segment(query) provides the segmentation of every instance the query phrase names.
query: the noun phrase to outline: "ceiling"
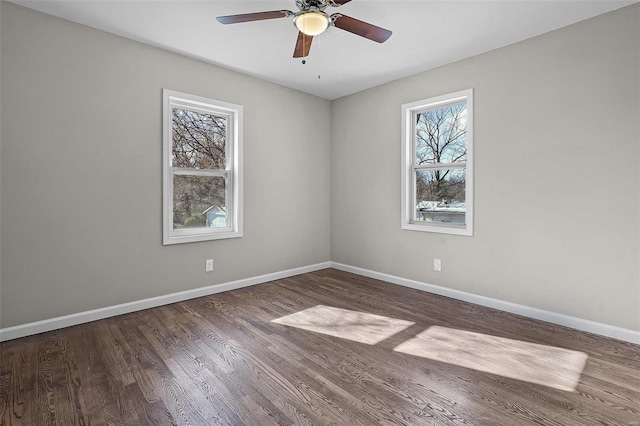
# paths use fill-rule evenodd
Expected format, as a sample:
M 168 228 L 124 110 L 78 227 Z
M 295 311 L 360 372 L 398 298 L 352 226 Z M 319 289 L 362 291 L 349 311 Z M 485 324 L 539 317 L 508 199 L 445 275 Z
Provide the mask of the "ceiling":
M 284 9 L 297 11 L 294 0 L 224 1 L 160 0 L 156 1 L 124 0 L 10 0 L 14 3 L 69 20 L 283 85 L 327 99 L 333 99 L 529 38 L 639 1 L 556 0 L 552 1 L 494 0 L 456 1 L 354 0 L 338 8 L 327 8 L 329 14 L 337 12 L 392 30 L 393 34 L 387 42 L 379 44 L 336 28 L 331 28 L 315 38 L 305 64 L 299 59 L 292 58 L 297 32 L 289 18 L 226 25 L 218 24 L 215 16 Z

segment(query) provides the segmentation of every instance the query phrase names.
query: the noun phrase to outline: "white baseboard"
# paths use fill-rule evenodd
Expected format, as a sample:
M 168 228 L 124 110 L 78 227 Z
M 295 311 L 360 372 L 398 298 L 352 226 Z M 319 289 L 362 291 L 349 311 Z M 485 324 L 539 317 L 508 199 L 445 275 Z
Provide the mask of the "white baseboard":
M 6 328 L 0 329 L 0 342 L 27 336 L 146 309 L 263 283 L 332 267 L 341 270 L 403 286 L 516 314 L 632 343 L 640 344 L 640 332 L 522 305 L 490 298 L 452 289 L 335 262 L 324 262 L 316 264 L 234 281 L 126 303 Z
M 584 319 L 499 300 L 457 290 L 429 284 L 374 271 L 335 262 L 331 262 L 331 267 L 337 269 L 403 286 L 408 287 L 443 296 L 524 316 L 608 337 L 640 345 L 640 332 Z
M 0 329 L 0 342 L 85 323 L 97 320 L 146 309 L 195 298 L 245 287 L 328 268 L 332 265 L 329 261 L 316 264 L 287 270 L 205 287 L 170 294 L 121 304 L 44 320 L 11 327 Z

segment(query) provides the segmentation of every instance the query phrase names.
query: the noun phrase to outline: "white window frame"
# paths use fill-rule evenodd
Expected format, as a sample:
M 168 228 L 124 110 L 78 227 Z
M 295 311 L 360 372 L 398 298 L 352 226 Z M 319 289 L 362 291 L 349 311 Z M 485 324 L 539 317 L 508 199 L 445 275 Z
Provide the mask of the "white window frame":
M 467 236 L 473 236 L 474 214 L 473 163 L 473 141 L 474 137 L 473 126 L 473 88 L 405 104 L 401 106 L 402 120 L 402 185 L 401 192 L 402 212 L 401 229 Z M 464 102 L 467 106 L 467 158 L 466 162 L 436 164 L 419 166 L 415 164 L 416 134 L 416 114 Z M 415 221 L 416 191 L 416 171 L 451 167 L 452 168 L 466 168 L 465 203 L 466 207 L 465 218 L 465 224 L 459 224 L 436 222 Z
M 170 90 L 163 89 L 163 245 L 242 237 L 243 230 L 242 219 L 242 155 L 243 133 L 243 106 Z M 172 124 L 173 120 L 172 111 L 174 107 L 220 116 L 227 117 L 226 166 L 225 170 L 206 170 L 172 167 Z M 202 228 L 173 229 L 173 179 L 175 175 L 210 176 L 220 176 L 226 178 L 226 193 L 227 197 L 226 208 L 228 226 L 223 228 L 206 227 Z

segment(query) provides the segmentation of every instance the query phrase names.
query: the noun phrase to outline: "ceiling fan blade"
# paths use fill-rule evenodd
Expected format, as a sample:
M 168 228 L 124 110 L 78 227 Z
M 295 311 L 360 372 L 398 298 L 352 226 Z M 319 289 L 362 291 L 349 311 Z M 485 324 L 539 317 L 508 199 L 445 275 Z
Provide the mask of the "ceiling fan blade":
M 304 57 L 308 56 L 313 38 L 314 37 L 305 34 L 301 32 L 299 32 L 294 52 L 293 57 L 296 58 Z
M 293 15 L 292 11 L 285 10 L 281 10 L 277 11 L 270 11 L 233 15 L 216 17 L 217 21 L 223 24 L 231 24 L 264 20 L 282 18 Z
M 388 30 L 360 20 L 344 15 L 338 13 L 331 15 L 334 26 L 365 38 L 381 43 L 385 42 L 392 34 L 392 32 Z
M 328 6 L 337 7 L 338 7 L 347 3 L 351 1 L 352 0 L 329 0 L 328 2 Z

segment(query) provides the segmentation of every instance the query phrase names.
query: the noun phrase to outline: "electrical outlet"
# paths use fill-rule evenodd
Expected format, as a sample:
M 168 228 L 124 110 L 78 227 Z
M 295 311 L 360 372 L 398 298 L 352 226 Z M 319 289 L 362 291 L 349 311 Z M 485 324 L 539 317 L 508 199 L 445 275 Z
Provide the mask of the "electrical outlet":
M 433 260 L 433 267 L 434 271 L 438 271 L 438 272 L 442 270 L 441 267 L 441 259 L 435 258 Z
M 212 259 L 206 259 L 205 268 L 205 272 L 212 272 L 214 267 L 214 260 Z

